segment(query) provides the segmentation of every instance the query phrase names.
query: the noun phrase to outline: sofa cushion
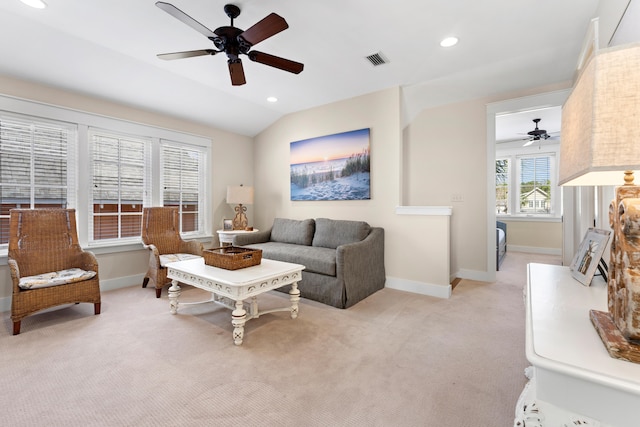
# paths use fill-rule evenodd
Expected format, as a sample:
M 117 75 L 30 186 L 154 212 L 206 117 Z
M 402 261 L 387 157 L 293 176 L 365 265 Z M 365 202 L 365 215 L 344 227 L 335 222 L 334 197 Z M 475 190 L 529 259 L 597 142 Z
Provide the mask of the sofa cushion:
M 270 240 L 274 242 L 287 243 L 301 245 L 311 246 L 314 234 L 315 226 L 315 221 L 312 219 L 299 220 L 280 218 L 275 218 L 272 228 Z
M 245 245 L 244 248 L 261 249 L 263 258 L 271 259 L 285 262 L 289 262 L 304 265 L 306 272 L 317 273 L 336 277 L 336 250 L 327 248 L 298 245 L 287 243 L 273 242 Z
M 368 223 L 361 221 L 339 220 L 335 220 L 324 218 L 319 218 L 315 220 L 315 234 L 313 240 L 312 245 L 322 247 L 334 249 L 341 245 L 351 243 L 358 242 L 364 239 L 370 232 L 371 227 Z

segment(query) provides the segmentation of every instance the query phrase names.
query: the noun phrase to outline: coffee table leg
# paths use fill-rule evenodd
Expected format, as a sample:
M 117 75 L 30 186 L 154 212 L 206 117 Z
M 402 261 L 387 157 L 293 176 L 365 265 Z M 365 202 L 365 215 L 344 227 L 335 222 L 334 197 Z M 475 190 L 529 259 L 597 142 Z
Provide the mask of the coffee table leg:
M 181 289 L 179 285 L 177 280 L 172 280 L 172 284 L 168 291 L 168 295 L 170 303 L 170 308 L 171 314 L 176 314 L 178 309 L 178 298 L 181 292 Z
M 235 309 L 232 313 L 232 325 L 234 326 L 233 337 L 235 345 L 241 345 L 243 341 L 244 330 L 244 326 L 246 322 L 246 311 L 242 300 L 235 301 Z
M 300 292 L 298 288 L 297 287 L 297 281 L 292 284 L 291 290 L 289 291 L 291 304 L 291 318 L 293 319 L 297 318 L 299 309 L 298 307 L 298 303 L 300 299 Z

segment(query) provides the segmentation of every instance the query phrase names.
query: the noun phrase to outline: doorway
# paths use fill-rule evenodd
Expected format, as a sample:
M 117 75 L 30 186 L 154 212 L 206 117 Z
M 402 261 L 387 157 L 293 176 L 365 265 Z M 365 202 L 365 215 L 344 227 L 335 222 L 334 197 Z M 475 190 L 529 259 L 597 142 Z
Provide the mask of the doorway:
M 486 166 L 488 171 L 487 176 L 487 192 L 488 198 L 487 211 L 487 240 L 488 244 L 487 257 L 487 272 L 491 280 L 495 280 L 496 251 L 495 246 L 496 198 L 496 182 L 495 178 L 496 156 L 496 125 L 498 116 L 513 115 L 513 117 L 521 116 L 523 118 L 530 119 L 527 114 L 517 114 L 538 110 L 542 110 L 562 106 L 571 91 L 565 90 L 546 93 L 493 103 L 487 105 L 487 155 Z M 572 198 L 563 197 L 562 204 L 563 208 L 572 208 Z M 563 253 L 565 249 L 566 234 L 564 229 L 568 227 L 572 230 L 572 224 L 563 223 Z M 571 222 L 571 217 L 565 219 L 566 222 Z M 526 131 L 521 131 L 525 133 L 523 137 L 527 136 Z M 530 126 L 523 123 L 522 126 Z

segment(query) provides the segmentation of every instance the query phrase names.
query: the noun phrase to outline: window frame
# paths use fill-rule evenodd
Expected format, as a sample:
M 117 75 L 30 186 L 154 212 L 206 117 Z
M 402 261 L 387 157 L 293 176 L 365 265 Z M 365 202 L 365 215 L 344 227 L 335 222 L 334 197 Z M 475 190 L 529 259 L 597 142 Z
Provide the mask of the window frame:
M 179 225 L 181 234 L 187 238 L 199 235 L 199 230 L 202 230 L 205 216 L 204 206 L 205 200 L 200 191 L 198 195 L 197 210 L 185 212 L 182 208 L 185 206 L 183 197 L 186 192 L 182 187 L 179 189 L 180 197 L 178 206 L 179 210 Z M 181 151 L 198 152 L 199 155 L 197 160 L 198 168 L 197 174 L 198 188 L 202 188 L 205 184 L 204 172 L 205 168 L 204 166 L 207 162 L 207 152 L 200 147 L 176 142 L 170 140 L 162 139 L 160 142 L 160 157 L 159 161 L 163 173 L 166 169 L 162 168 L 164 163 L 164 148 L 169 147 L 176 149 L 180 149 Z M 184 231 L 184 220 L 185 216 L 195 214 L 197 219 L 195 222 L 196 226 L 196 230 Z M 160 186 L 162 206 L 165 202 L 165 190 L 167 189 L 166 174 L 161 173 Z
M 508 208 L 507 213 L 497 213 L 497 201 L 493 209 L 496 214 L 496 218 L 503 220 L 517 219 L 536 220 L 544 221 L 549 220 L 559 220 L 562 216 L 562 189 L 558 184 L 559 141 L 544 140 L 535 143 L 527 147 L 523 147 L 524 141 L 516 141 L 497 144 L 495 154 L 495 161 L 507 158 L 509 165 L 508 190 Z M 551 207 L 551 213 L 542 213 L 522 212 L 520 205 L 521 188 L 520 184 L 521 170 L 520 160 L 524 158 L 550 156 L 550 183 L 551 195 L 550 199 Z
M 127 217 L 136 216 L 140 218 L 141 225 L 143 206 L 150 206 L 152 189 L 151 170 L 151 151 L 152 139 L 136 135 L 124 134 L 116 131 L 91 127 L 88 131 L 89 159 L 91 166 L 91 190 L 88 194 L 89 199 L 88 210 L 89 227 L 88 234 L 88 245 L 93 246 L 111 242 L 135 242 L 140 240 L 140 236 L 124 237 L 120 235 L 123 229 L 123 220 Z M 117 191 L 116 212 L 96 212 L 95 187 L 96 182 L 95 169 L 95 159 L 97 138 L 113 139 L 118 141 L 118 181 L 115 187 Z M 122 180 L 121 146 L 127 142 L 139 143 L 143 146 L 142 182 L 140 206 L 135 207 L 135 211 L 127 212 L 123 209 L 122 196 L 123 185 Z M 95 239 L 95 233 L 96 219 L 101 217 L 107 218 L 112 217 L 117 217 L 117 232 L 119 237 L 113 238 Z M 100 160 L 108 165 L 109 159 L 105 158 Z M 100 207 L 105 202 L 101 199 Z
M 546 217 L 556 217 L 556 210 L 558 210 L 556 205 L 557 181 L 557 153 L 546 150 L 542 152 L 521 154 L 514 156 L 514 162 L 516 171 L 514 174 L 515 181 L 511 181 L 516 190 L 513 204 L 514 209 L 514 214 L 523 216 Z M 549 197 L 551 205 L 551 212 L 530 212 L 525 210 L 521 201 L 523 195 L 521 178 L 523 173 L 522 168 L 522 160 L 538 159 L 536 158 L 549 158 L 549 169 L 550 193 Z M 534 198 L 534 200 L 529 200 L 528 207 L 532 209 L 537 210 L 540 206 L 540 199 Z M 539 187 L 534 186 L 534 190 Z
M 89 142 L 89 128 L 96 128 L 150 139 L 151 143 L 151 185 L 150 206 L 162 206 L 160 183 L 160 140 L 169 140 L 173 142 L 197 147 L 205 153 L 203 165 L 201 196 L 203 200 L 202 229 L 196 233 L 190 233 L 189 237 L 206 241 L 212 238 L 213 203 L 210 196 L 213 172 L 211 161 L 212 142 L 210 138 L 168 129 L 71 109 L 29 100 L 0 95 L 0 109 L 3 113 L 28 116 L 45 121 L 62 122 L 77 126 L 77 141 L 75 149 L 76 168 L 74 174 L 75 188 L 70 188 L 68 197 L 71 201 L 71 192 L 75 201 L 67 207 L 76 209 L 79 241 L 83 248 L 89 248 L 97 254 L 140 249 L 142 243 L 139 237 L 132 239 L 112 239 L 108 242 L 91 242 L 89 221 L 92 213 L 89 209 L 91 185 L 91 170 Z M 6 245 L 1 245 L 0 250 L 0 257 L 6 257 L 7 251 Z

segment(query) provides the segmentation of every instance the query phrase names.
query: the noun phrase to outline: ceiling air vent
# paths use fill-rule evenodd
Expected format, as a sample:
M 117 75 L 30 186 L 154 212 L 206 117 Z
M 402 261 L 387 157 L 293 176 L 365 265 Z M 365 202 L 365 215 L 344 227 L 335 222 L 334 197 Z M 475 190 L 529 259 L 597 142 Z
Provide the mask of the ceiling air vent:
M 388 63 L 388 60 L 383 56 L 381 52 L 380 52 L 373 54 L 366 57 L 366 59 L 370 61 L 373 66 L 377 66 L 382 65 Z

